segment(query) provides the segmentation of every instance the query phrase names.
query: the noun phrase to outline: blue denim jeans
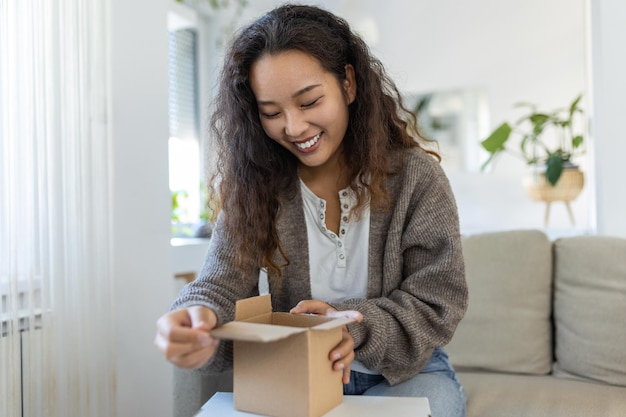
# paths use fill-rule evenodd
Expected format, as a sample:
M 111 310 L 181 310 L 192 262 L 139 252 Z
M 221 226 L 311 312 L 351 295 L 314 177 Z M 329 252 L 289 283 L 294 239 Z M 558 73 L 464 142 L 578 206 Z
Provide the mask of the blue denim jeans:
M 417 376 L 391 387 L 382 375 L 375 375 L 351 371 L 350 383 L 343 386 L 345 395 L 359 395 L 412 397 L 427 397 L 430 404 L 432 417 L 466 417 L 466 399 L 464 390 L 453 368 L 445 351 L 441 349 L 435 349 L 430 359 Z

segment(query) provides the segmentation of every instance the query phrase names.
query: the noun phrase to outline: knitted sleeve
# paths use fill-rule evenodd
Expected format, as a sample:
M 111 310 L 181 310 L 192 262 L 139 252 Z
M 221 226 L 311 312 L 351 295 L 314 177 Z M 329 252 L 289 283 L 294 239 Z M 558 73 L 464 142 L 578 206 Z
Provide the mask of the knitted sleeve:
M 235 304 L 237 300 L 258 295 L 258 271 L 250 276 L 245 276 L 236 269 L 235 265 L 234 252 L 222 224 L 222 218 L 219 216 L 214 228 L 203 267 L 197 279 L 185 286 L 171 305 L 170 309 L 175 310 L 198 305 L 208 307 L 214 310 L 218 321 L 216 327 L 235 319 Z M 221 341 L 215 356 L 199 370 L 204 373 L 217 373 L 232 368 L 232 342 L 226 341 Z
M 368 299 L 353 299 L 332 305 L 342 310 L 352 309 L 360 311 L 364 318 L 363 322 L 349 325 L 349 330 L 355 341 L 356 358 L 369 368 L 378 370 L 393 386 L 417 374 L 429 358 L 434 348 L 441 347 L 448 343 L 467 308 L 467 288 L 456 204 L 448 181 L 439 164 L 423 151 L 408 151 L 402 169 L 388 180 L 392 204 L 380 221 L 372 222 L 370 230 L 369 288 Z

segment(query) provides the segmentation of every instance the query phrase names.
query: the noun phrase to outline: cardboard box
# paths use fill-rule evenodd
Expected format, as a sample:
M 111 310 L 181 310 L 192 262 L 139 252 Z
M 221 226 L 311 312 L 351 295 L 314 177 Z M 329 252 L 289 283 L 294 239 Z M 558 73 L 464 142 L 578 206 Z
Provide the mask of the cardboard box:
M 343 398 L 343 386 L 340 372 L 334 371 L 328 354 L 341 340 L 342 327 L 353 320 L 341 318 L 335 319 L 322 316 L 272 312 L 270 295 L 265 295 L 237 301 L 235 320 L 211 331 L 216 338 L 234 340 L 234 407 L 238 410 L 278 417 L 319 417 L 341 403 Z

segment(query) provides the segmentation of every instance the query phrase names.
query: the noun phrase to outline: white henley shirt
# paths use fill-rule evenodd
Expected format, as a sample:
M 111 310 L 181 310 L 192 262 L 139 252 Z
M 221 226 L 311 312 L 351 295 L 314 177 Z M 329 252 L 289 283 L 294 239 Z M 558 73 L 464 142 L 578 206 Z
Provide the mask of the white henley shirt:
M 338 192 L 341 206 L 341 213 L 339 235 L 327 229 L 325 224 L 326 206 L 326 201 L 313 193 L 302 180 L 300 180 L 308 238 L 311 291 L 313 299 L 324 301 L 330 304 L 352 298 L 366 298 L 368 283 L 368 259 L 370 214 L 369 205 L 364 208 L 359 219 L 350 216 L 351 209 L 357 204 L 356 193 L 349 187 Z M 357 361 L 353 361 L 351 369 L 359 372 L 376 373 L 366 368 Z

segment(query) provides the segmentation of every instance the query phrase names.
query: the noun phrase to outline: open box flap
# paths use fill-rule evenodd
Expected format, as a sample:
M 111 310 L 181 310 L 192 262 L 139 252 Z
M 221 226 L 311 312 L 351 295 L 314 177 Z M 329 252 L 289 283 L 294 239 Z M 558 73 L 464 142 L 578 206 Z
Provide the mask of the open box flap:
M 299 327 L 279 326 L 270 324 L 266 324 L 234 321 L 230 322 L 211 331 L 210 334 L 216 338 L 240 341 L 259 342 L 271 342 L 286 338 L 293 335 L 307 331 L 307 327 Z
M 271 297 L 270 293 L 265 295 L 258 296 L 236 301 L 236 307 L 235 320 L 238 321 L 246 320 L 259 315 L 272 312 Z

